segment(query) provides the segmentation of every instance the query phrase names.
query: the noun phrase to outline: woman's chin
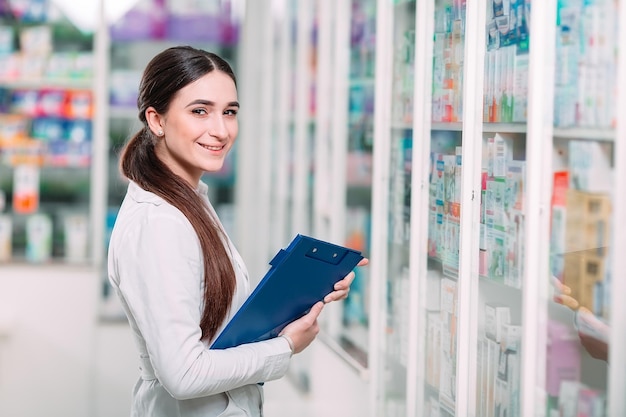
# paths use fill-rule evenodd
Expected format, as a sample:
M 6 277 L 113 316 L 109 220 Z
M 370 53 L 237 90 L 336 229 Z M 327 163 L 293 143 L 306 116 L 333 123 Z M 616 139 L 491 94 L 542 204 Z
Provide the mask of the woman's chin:
M 204 172 L 210 175 L 213 174 L 217 173 L 221 171 L 224 165 L 223 161 L 220 161 L 219 163 L 215 161 L 210 164 L 208 164 L 203 168 Z

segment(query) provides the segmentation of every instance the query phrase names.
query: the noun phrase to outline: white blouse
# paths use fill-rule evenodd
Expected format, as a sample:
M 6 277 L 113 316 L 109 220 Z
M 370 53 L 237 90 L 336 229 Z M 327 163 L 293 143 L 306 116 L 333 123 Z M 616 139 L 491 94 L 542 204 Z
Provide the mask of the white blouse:
M 199 240 L 190 223 L 181 212 L 158 196 L 144 190 L 131 181 L 121 207 L 111 236 L 108 259 L 108 277 L 122 303 L 134 335 L 140 358 L 140 377 L 133 391 L 132 416 L 168 417 L 261 416 L 263 395 L 261 383 L 282 377 L 286 372 L 290 361 L 291 351 L 285 339 L 279 338 L 223 350 L 209 350 L 209 343 L 201 340 L 200 320 L 203 309 L 203 262 Z M 241 306 L 250 292 L 248 276 L 244 263 L 231 241 L 227 238 L 230 255 L 236 274 L 237 284 L 230 311 L 218 334 Z M 216 214 L 207 197 L 208 186 L 200 181 L 197 192 L 205 199 L 210 211 Z

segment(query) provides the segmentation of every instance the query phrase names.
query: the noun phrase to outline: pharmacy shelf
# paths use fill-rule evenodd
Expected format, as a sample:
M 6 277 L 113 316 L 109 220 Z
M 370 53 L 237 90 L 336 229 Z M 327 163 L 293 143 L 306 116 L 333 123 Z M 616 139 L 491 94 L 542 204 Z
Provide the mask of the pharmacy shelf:
M 68 262 L 64 241 L 68 238 L 63 222 L 64 214 L 70 212 L 80 212 L 88 221 L 87 253 L 84 262 L 96 267 L 102 262 L 103 256 L 100 243 L 104 234 L 103 218 L 105 189 L 100 181 L 106 176 L 101 163 L 103 156 L 99 151 L 106 139 L 98 114 L 90 109 L 100 108 L 101 86 L 105 84 L 106 75 L 100 63 L 104 53 L 100 39 L 101 31 L 95 27 L 92 32 L 82 33 L 67 20 L 58 20 L 52 12 L 37 23 L 19 22 L 9 18 L 7 23 L 19 37 L 32 28 L 49 29 L 50 39 L 48 45 L 41 39 L 37 46 L 46 50 L 50 57 L 70 51 L 80 51 L 82 72 L 60 72 L 55 76 L 44 72 L 27 76 L 12 76 L 0 79 L 0 89 L 11 92 L 22 90 L 34 91 L 63 90 L 70 94 L 81 92 L 80 100 L 89 99 L 88 107 L 84 107 L 85 101 L 71 111 L 64 111 L 63 103 L 42 102 L 44 111 L 25 111 L 19 116 L 25 118 L 29 135 L 35 135 L 34 140 L 5 142 L 2 158 L 2 162 L 12 178 L 18 164 L 39 164 L 38 201 L 36 212 L 27 214 L 16 208 L 14 196 L 8 195 L 14 207 L 7 207 L 15 225 L 13 236 L 13 257 L 9 262 L 21 263 L 24 258 L 21 254 L 26 246 L 25 232 L 22 225 L 31 214 L 45 214 L 52 222 L 52 246 L 50 262 L 54 264 Z M 33 262 L 31 266 L 34 271 L 47 267 L 46 263 Z M 20 38 L 18 53 L 26 54 L 24 59 L 30 59 L 24 49 L 24 42 Z M 57 132 L 62 131 L 63 139 L 51 140 L 51 131 Z M 11 194 L 15 192 L 11 184 L 2 184 Z M 37 156 L 30 152 L 37 143 L 39 147 Z M 35 122 L 41 122 L 35 132 Z M 68 172 L 72 180 L 68 181 Z
M 572 324 L 573 312 L 554 302 L 549 270 L 558 259 L 551 251 L 551 230 L 561 227 L 552 216 L 552 207 L 561 196 L 553 187 L 553 169 L 570 170 L 573 179 L 567 188 L 594 184 L 601 193 L 589 188 L 589 204 L 580 203 L 579 214 L 587 207 L 606 207 L 607 195 L 623 195 L 626 181 L 616 175 L 626 169 L 626 152 L 619 139 L 626 131 L 619 120 L 626 99 L 602 87 L 624 78 L 626 60 L 616 61 L 614 31 L 620 24 L 613 2 L 584 3 L 550 0 L 530 8 L 528 1 L 518 0 L 515 18 L 516 30 L 505 37 L 494 37 L 497 19 L 514 10 L 491 0 L 474 3 L 429 0 L 393 2 L 378 1 L 379 30 L 377 92 L 383 97 L 376 104 L 376 151 L 374 155 L 374 235 L 378 238 L 372 256 L 374 274 L 385 278 L 373 285 L 373 324 L 383 342 L 376 346 L 372 360 L 373 415 L 417 415 L 474 416 L 490 415 L 508 403 L 507 415 L 551 415 L 561 402 L 552 364 L 556 359 L 550 348 L 565 339 L 583 358 L 579 363 L 560 358 L 573 373 L 580 372 L 580 384 L 571 386 L 573 396 L 584 390 L 599 401 L 607 398 L 611 416 L 624 414 L 623 373 L 589 360 Z M 402 215 L 407 209 L 406 189 L 411 189 L 410 217 L 411 239 L 405 243 L 412 255 L 405 268 L 398 267 L 399 251 L 391 243 L 392 236 L 402 236 Z M 521 371 L 512 381 L 497 371 L 498 358 L 482 349 L 483 344 L 497 345 L 506 352 L 508 366 Z M 443 314 L 443 294 L 440 307 L 431 308 L 438 282 L 458 283 L 444 299 L 455 315 Z M 462 161 L 461 177 L 434 185 L 431 177 L 446 176 L 446 170 L 435 170 L 432 163 L 451 168 L 455 156 Z M 571 42 L 572 29 L 591 39 L 610 39 L 592 51 Z M 416 12 L 414 49 L 403 42 L 413 34 L 401 24 L 406 10 Z M 613 294 L 624 285 L 603 275 L 595 283 Z M 485 221 L 482 199 L 495 197 L 502 206 L 488 213 L 490 223 Z M 611 223 L 611 231 L 624 221 L 602 210 L 597 224 Z M 443 253 L 435 261 L 426 259 L 425 242 L 432 239 L 438 243 L 428 248 Z M 601 258 L 599 265 L 621 271 L 624 260 Z M 576 20 L 576 28 L 566 17 L 576 8 L 594 21 Z M 623 323 L 624 307 L 610 305 L 611 319 Z M 522 189 L 523 203 L 512 211 L 510 196 Z M 462 216 L 458 224 L 447 217 L 459 201 Z M 572 121 L 611 127 L 554 127 Z M 429 205 L 431 192 L 446 195 L 439 206 Z M 623 347 L 626 337 L 614 331 L 611 342 Z M 596 70 L 605 77 L 600 84 L 587 84 Z M 428 373 L 446 379 L 431 386 L 424 376 Z M 506 324 L 508 340 L 490 331 Z M 449 201 L 448 186 L 461 193 L 458 201 Z M 613 247 L 625 247 L 622 236 L 610 237 Z M 578 67 L 566 65 L 564 58 L 576 54 Z M 398 158 L 410 145 L 413 149 L 412 160 Z M 414 97 L 401 96 L 407 86 L 415 86 Z M 394 107 L 413 110 L 413 114 L 393 114 Z M 414 59 L 416 63 L 412 75 L 403 70 Z M 486 123 L 482 118 L 486 116 L 508 122 Z M 438 336 L 446 341 L 447 349 L 433 342 Z M 565 325 L 568 335 L 557 333 L 558 323 Z M 405 166 L 412 165 L 413 173 L 401 176 Z M 494 58 L 508 57 L 511 61 L 486 62 Z M 502 314 L 494 326 L 492 311 Z M 623 348 L 615 358 L 624 364 Z M 602 19 L 610 20 L 605 26 L 596 24 Z M 408 357 L 399 361 L 399 353 Z
M 604 128 L 606 129 L 573 127 L 571 128 L 554 128 L 553 135 L 555 138 L 574 139 L 590 140 L 594 141 L 613 142 L 615 141 L 616 133 L 614 129 Z
M 94 79 L 81 79 L 65 78 L 61 79 L 53 78 L 42 78 L 40 79 L 27 79 L 5 80 L 0 80 L 0 88 L 13 89 L 38 89 L 49 88 L 72 89 L 89 89 L 93 88 Z

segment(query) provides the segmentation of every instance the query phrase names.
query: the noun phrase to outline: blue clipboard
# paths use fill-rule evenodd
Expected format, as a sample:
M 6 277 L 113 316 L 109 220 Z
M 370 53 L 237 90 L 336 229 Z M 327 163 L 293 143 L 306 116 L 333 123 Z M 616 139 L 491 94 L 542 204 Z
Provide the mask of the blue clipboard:
M 248 343 L 270 339 L 277 336 L 287 324 L 302 316 L 317 302 L 333 291 L 334 284 L 345 277 L 363 258 L 360 252 L 310 237 L 298 234 L 286 249 L 281 249 L 270 262 L 270 269 L 224 329 L 211 345 L 211 349 L 223 349 Z

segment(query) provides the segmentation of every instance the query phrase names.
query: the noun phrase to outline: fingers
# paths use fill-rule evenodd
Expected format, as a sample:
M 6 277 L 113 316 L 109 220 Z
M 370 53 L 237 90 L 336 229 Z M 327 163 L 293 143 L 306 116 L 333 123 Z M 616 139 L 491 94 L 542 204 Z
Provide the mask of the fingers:
M 579 302 L 575 298 L 571 297 L 572 291 L 570 287 L 564 284 L 556 277 L 552 276 L 552 283 L 557 293 L 553 295 L 553 300 L 558 303 L 563 305 L 573 310 L 579 309 Z
M 324 306 L 323 302 L 318 302 L 310 308 L 310 310 L 307 314 L 286 326 L 281 333 L 288 335 L 294 343 L 294 353 L 299 353 L 305 349 L 315 338 L 319 331 L 319 325 L 317 320 Z
M 554 301 L 567 307 L 571 309 L 571 310 L 575 310 L 579 308 L 579 302 L 575 299 L 574 298 L 564 294 L 559 294 L 561 295 L 554 295 L 553 297 Z
M 344 290 L 349 288 L 353 281 L 356 275 L 354 271 L 352 271 L 341 280 L 334 284 L 334 290 L 338 291 L 339 290 Z
M 291 334 L 293 330 L 300 331 L 307 331 L 307 329 L 312 327 L 316 325 L 316 322 L 324 306 L 324 302 L 318 302 L 312 306 L 308 313 L 303 316 L 285 327 L 281 333 Z
M 347 298 L 347 297 L 349 293 L 349 289 L 345 289 L 343 290 L 337 290 L 330 293 L 324 297 L 323 302 L 325 303 L 329 303 L 334 301 L 338 301 Z
M 341 280 L 334 284 L 334 291 L 330 293 L 324 297 L 324 303 L 328 303 L 341 300 L 347 298 L 350 290 L 350 287 L 356 276 L 355 272 L 351 271 Z M 363 258 L 356 266 L 366 266 L 369 262 L 369 258 Z
M 552 284 L 557 291 L 562 294 L 569 295 L 571 295 L 571 288 L 566 285 L 560 280 L 556 277 L 552 275 L 551 280 Z
M 343 279 L 337 282 L 334 286 L 334 290 L 344 290 L 349 289 L 350 286 L 355 278 L 356 275 L 354 271 L 352 271 L 346 275 Z M 364 258 L 356 265 L 359 266 L 364 266 L 368 264 L 369 263 L 369 259 L 368 258 Z
M 343 290 L 335 291 L 327 295 L 324 299 L 324 303 L 328 303 L 341 300 L 346 299 L 349 293 L 349 289 L 345 289 L 347 290 Z
M 320 302 L 317 302 L 310 310 L 306 315 L 308 321 L 309 319 L 311 323 L 312 324 L 316 321 L 324 307 L 324 303 Z

